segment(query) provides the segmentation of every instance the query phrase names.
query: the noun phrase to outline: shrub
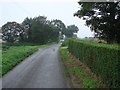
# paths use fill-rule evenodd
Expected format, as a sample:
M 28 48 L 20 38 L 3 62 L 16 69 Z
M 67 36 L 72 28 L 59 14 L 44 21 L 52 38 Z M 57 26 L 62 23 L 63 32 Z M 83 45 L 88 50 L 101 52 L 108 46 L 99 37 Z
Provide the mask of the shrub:
M 109 87 L 116 88 L 116 87 L 120 87 L 120 77 L 119 79 L 120 74 L 119 69 L 120 71 L 120 46 L 116 45 L 111 45 L 98 43 L 82 40 L 74 39 L 70 39 L 69 42 L 68 48 L 71 53 L 78 58 L 89 67 L 90 67 L 92 71 L 102 78 L 105 84 Z
M 62 46 L 68 46 L 69 39 L 67 37 L 62 44 Z

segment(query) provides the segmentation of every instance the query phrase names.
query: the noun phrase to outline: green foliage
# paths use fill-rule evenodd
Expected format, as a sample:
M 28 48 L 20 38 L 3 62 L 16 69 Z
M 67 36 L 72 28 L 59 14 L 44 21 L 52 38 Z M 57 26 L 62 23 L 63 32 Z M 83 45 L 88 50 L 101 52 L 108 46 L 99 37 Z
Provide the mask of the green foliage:
M 59 20 L 55 19 L 57 20 L 53 20 L 49 23 L 51 23 L 51 25 L 55 26 L 57 29 L 58 27 L 58 29 L 61 33 L 61 35 L 63 35 L 65 30 L 66 30 L 66 27 L 64 23 L 60 20 Z
M 49 42 L 53 42 L 58 41 L 59 37 L 59 30 L 56 26 L 51 24 L 49 20 L 47 20 L 47 17 L 41 16 L 37 16 L 39 17 L 31 18 L 27 18 L 21 23 L 23 24 L 21 24 L 14 22 L 8 22 L 4 25 L 3 25 L 1 29 L 2 29 L 3 37 L 2 35 L 2 40 L 12 43 L 15 42 L 20 42 L 24 43 L 22 42 L 36 43 L 45 44 Z
M 78 67 L 73 67 L 69 69 L 77 75 L 84 75 L 85 73 L 83 70 Z
M 118 87 L 120 87 L 120 77 L 119 79 L 120 74 L 119 69 L 120 71 L 120 46 L 116 45 L 101 44 L 93 42 L 81 40 L 74 39 L 70 39 L 69 42 L 68 48 L 71 53 L 78 58 L 88 66 L 92 69 L 91 70 L 103 79 L 106 85 L 108 85 L 108 86 L 113 88 Z
M 70 58 L 68 57 L 70 56 L 66 55 L 68 51 L 67 49 L 62 49 L 62 46 L 59 51 L 61 56 L 65 58 Z
M 65 39 L 62 44 L 62 46 L 68 46 L 69 40 L 70 39 L 66 38 Z
M 23 24 L 20 24 L 16 22 L 8 22 L 4 25 L 2 27 L 2 34 L 3 32 L 2 40 L 12 43 L 20 42 L 22 43 L 26 42 L 31 43 L 35 43 L 44 44 L 52 42 L 55 42 L 61 39 L 64 39 L 64 36 L 69 37 L 77 37 L 77 35 L 73 33 L 77 33 L 78 29 L 78 27 L 74 25 L 71 25 L 66 28 L 65 24 L 60 20 L 51 20 L 53 21 L 47 20 L 47 17 L 43 16 L 37 16 L 39 17 L 29 18 L 25 18 L 23 22 L 21 23 Z
M 2 46 L 2 50 L 6 50 L 10 48 L 10 46 L 3 44 Z
M 63 35 L 66 34 L 64 32 L 66 29 L 66 27 L 64 23 L 60 20 L 55 19 L 57 20 L 52 20 L 50 23 L 50 24 L 58 29 L 59 33 L 59 40 L 62 39 L 63 39 Z
M 82 19 L 86 20 L 86 25 L 90 27 L 93 32 L 94 30 L 95 37 L 99 37 L 101 40 L 101 38 L 105 40 L 107 40 L 108 43 L 112 43 L 115 42 L 120 43 L 120 38 L 119 40 L 120 32 L 120 1 L 116 2 L 114 1 L 116 0 L 112 0 L 115 2 L 108 2 L 106 1 L 108 0 L 104 0 L 107 2 L 84 2 L 85 1 L 81 2 L 82 1 L 78 2 L 81 7 L 81 9 L 76 12 L 75 15 L 76 16 L 80 17 L 78 18 L 84 18 Z
M 25 26 L 29 26 L 25 28 L 27 28 L 27 33 L 28 37 L 27 41 L 30 42 L 38 43 L 45 44 L 45 43 L 57 41 L 59 38 L 59 32 L 58 28 L 57 28 L 53 25 L 51 25 L 49 20 L 46 19 L 48 18 L 43 16 L 39 16 L 34 18 L 32 19 L 33 18 L 29 18 L 31 19 L 27 18 L 23 21 L 23 25 Z
M 35 46 L 39 45 L 38 46 L 41 44 L 37 43 L 5 43 L 7 44 L 2 44 L 2 53 L 7 52 L 5 51 L 11 48 L 11 47 L 18 46 Z
M 2 75 L 6 74 L 6 73 L 14 67 L 28 56 L 32 54 L 33 53 L 38 50 L 36 46 L 15 46 L 13 47 L 9 48 L 11 49 L 6 50 L 6 52 L 2 54 Z
M 68 49 L 63 48 L 65 49 L 63 49 L 62 46 L 59 51 L 60 52 L 60 56 L 61 56 L 63 62 L 67 68 L 66 67 L 64 71 L 66 76 L 68 77 L 70 73 L 72 73 L 76 76 L 73 77 L 81 77 L 76 81 L 79 82 L 80 81 L 82 83 L 81 88 L 98 88 L 96 87 L 100 86 L 100 84 L 97 79 L 90 76 L 89 75 L 87 71 L 83 69 L 83 66 L 82 68 L 77 66 L 76 64 L 72 64 L 76 61 L 71 58 L 73 57 L 68 56 L 67 51 L 68 53 Z M 70 66 L 67 67 L 68 63 Z
M 23 40 L 24 42 L 24 39 L 26 36 L 25 30 L 23 26 L 15 22 L 7 22 L 6 24 L 2 26 L 2 32 L 3 36 L 2 34 L 2 39 L 8 42 L 14 42 L 18 40 Z
M 69 38 L 72 37 L 78 38 L 76 37 L 78 36 L 73 33 L 77 33 L 79 30 L 77 26 L 73 25 L 69 25 L 69 27 L 68 25 L 65 31 L 65 36 Z
M 86 77 L 82 79 L 83 83 L 83 87 L 81 88 L 97 88 L 97 85 L 95 85 L 97 81 L 95 79 L 88 77 Z
M 0 75 L 4 75 L 5 74 L 15 66 L 18 64 L 27 57 L 38 50 L 37 48 L 40 47 L 45 47 L 49 46 L 53 44 L 55 44 L 58 42 L 50 42 L 52 43 L 48 43 L 44 45 L 40 45 L 39 43 L 7 43 L 2 45 L 2 52 L 1 51 L 0 49 L 1 54 L 2 53 L 2 57 L 4 58 L 0 58 L 3 60 L 1 62 L 3 63 L 1 64 L 0 65 L 3 65 L 2 69 L 3 67 L 3 71 L 4 72 L 0 73 Z

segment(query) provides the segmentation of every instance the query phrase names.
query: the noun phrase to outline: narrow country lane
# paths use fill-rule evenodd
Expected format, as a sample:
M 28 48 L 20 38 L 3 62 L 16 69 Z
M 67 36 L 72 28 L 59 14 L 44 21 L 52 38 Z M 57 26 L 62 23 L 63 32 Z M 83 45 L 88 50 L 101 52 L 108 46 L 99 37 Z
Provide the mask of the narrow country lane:
M 43 47 L 39 49 L 39 51 L 29 57 L 21 63 L 15 67 L 15 68 L 5 75 L 2 79 L 2 88 L 67 88 L 66 82 L 64 76 L 61 63 L 59 57 L 58 50 L 60 45 L 58 44 L 53 45 L 48 47 Z

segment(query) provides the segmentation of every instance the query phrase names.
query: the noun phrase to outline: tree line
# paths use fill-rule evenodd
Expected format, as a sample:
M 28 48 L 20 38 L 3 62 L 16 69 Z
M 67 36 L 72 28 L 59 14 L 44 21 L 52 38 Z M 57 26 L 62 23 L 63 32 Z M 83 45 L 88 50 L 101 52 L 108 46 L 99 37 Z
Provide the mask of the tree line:
M 113 2 L 108 2 L 110 1 L 106 0 L 106 2 L 85 2 L 80 1 L 78 2 L 81 7 L 80 6 L 80 10 L 77 11 L 74 15 L 85 20 L 86 20 L 86 25 L 91 28 L 91 30 L 95 32 L 95 37 L 97 37 L 97 38 L 106 40 L 109 43 L 120 43 L 120 1 L 117 1 L 113 0 Z
M 44 44 L 50 42 L 55 42 L 59 40 L 64 38 L 65 37 L 76 37 L 78 36 L 74 33 L 77 33 L 79 29 L 78 28 L 77 26 L 73 25 L 66 26 L 61 20 L 56 20 L 58 19 L 52 20 L 47 20 L 47 17 L 43 16 L 37 16 L 39 17 L 29 18 L 28 17 L 24 19 L 24 21 L 20 24 L 16 22 L 8 22 L 2 26 L 2 40 L 6 41 L 10 43 L 13 43 L 17 41 L 18 42 L 24 42 L 37 43 Z

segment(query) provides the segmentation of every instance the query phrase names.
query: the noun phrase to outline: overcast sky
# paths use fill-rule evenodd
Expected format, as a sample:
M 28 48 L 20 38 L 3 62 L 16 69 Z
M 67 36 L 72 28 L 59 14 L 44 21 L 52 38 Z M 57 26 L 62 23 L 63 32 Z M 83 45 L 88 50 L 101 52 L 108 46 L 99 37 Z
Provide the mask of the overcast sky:
M 27 17 L 33 17 L 31 18 L 41 15 L 46 16 L 48 20 L 58 19 L 62 20 L 65 24 L 66 25 L 70 25 L 74 24 L 79 27 L 79 31 L 77 35 L 77 36 L 81 38 L 86 37 L 86 36 L 89 37 L 93 36 L 93 34 L 87 26 L 85 26 L 85 21 L 82 20 L 77 17 L 74 17 L 73 15 L 78 9 L 79 11 L 79 7 L 80 7 L 77 2 L 80 0 L 0 0 L 0 27 L 9 21 L 15 21 L 19 23 L 20 23 Z

